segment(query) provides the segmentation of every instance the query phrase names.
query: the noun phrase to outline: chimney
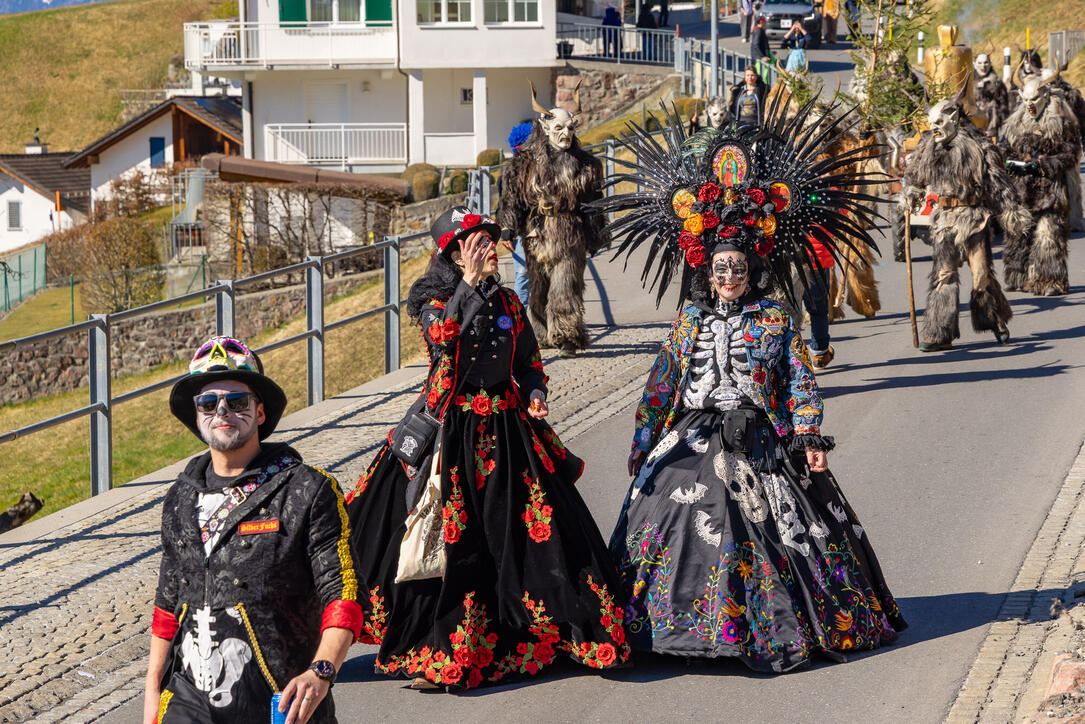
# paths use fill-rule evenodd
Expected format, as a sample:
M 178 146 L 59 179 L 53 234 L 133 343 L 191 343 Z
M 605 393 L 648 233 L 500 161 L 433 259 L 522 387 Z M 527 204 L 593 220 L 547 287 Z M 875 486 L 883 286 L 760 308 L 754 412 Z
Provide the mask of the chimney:
M 48 144 L 40 142 L 40 128 L 35 128 L 33 141 L 25 144 L 25 153 L 28 155 L 40 155 L 48 152 Z

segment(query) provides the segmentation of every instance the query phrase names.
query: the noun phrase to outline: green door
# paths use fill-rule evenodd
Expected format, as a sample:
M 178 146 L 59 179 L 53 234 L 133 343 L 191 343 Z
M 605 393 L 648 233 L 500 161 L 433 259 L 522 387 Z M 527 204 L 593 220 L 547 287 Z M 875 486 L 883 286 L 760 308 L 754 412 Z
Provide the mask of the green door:
M 392 21 L 392 8 L 391 4 L 392 0 L 365 0 L 366 6 L 366 25 L 391 25 Z
M 307 0 L 279 0 L 280 20 L 281 24 L 286 24 L 305 23 L 307 20 Z

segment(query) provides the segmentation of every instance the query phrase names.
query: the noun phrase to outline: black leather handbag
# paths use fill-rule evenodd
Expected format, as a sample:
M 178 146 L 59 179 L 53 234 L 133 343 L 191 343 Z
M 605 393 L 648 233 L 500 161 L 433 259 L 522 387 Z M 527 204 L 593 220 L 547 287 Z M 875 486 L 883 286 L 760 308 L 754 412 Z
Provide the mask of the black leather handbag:
M 429 414 L 426 407 L 420 411 L 409 414 L 394 430 L 391 437 L 391 451 L 394 456 L 411 467 L 417 468 L 432 445 L 440 425 L 440 421 Z

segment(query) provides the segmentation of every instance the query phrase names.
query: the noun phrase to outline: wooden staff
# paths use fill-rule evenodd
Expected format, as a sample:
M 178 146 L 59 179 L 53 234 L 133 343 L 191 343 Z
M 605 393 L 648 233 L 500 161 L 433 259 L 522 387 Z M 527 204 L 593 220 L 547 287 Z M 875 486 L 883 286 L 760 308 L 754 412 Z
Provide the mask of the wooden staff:
M 906 260 L 908 293 L 910 321 L 913 341 L 913 347 L 918 348 L 919 342 L 915 307 L 913 287 L 911 244 L 910 221 L 910 209 L 904 212 L 904 247 Z

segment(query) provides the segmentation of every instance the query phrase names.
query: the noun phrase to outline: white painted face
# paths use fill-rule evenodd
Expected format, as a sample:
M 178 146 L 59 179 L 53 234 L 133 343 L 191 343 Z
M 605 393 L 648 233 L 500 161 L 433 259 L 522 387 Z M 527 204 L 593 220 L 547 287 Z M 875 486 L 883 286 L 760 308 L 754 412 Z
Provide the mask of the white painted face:
M 1020 92 L 1020 96 L 1028 114 L 1033 118 L 1039 118 L 1045 111 L 1049 101 L 1050 93 L 1048 86 L 1036 74 L 1026 80 Z
M 992 69 L 992 64 L 988 55 L 980 53 L 982 54 L 977 55 L 974 62 L 974 68 L 978 76 L 986 76 Z
M 959 130 L 960 116 L 960 107 L 955 100 L 943 100 L 931 107 L 928 113 L 928 120 L 935 140 L 943 144 L 947 144 L 954 139 Z
M 550 117 L 540 117 L 540 122 L 544 131 L 547 135 L 550 143 L 556 149 L 564 151 L 570 148 L 575 137 L 575 130 L 578 124 L 577 120 L 570 112 L 560 108 L 550 110 Z
M 737 300 L 745 293 L 749 286 L 749 268 L 745 254 L 737 251 L 725 251 L 713 255 L 710 279 L 710 284 L 722 300 L 729 302 Z
M 723 125 L 727 111 L 722 99 L 717 97 L 710 100 L 709 104 L 706 108 L 706 112 L 710 125 L 715 128 L 719 128 Z
M 219 397 L 214 413 L 207 413 L 197 410 L 197 425 L 203 438 L 212 449 L 219 451 L 229 451 L 241 448 L 258 432 L 259 425 L 265 420 L 264 406 L 257 402 L 255 396 L 251 396 L 246 407 L 240 411 L 231 410 L 224 395 L 231 393 L 252 393 L 251 389 L 243 383 L 235 380 L 222 380 L 208 384 L 202 389 L 200 395 L 213 394 Z

